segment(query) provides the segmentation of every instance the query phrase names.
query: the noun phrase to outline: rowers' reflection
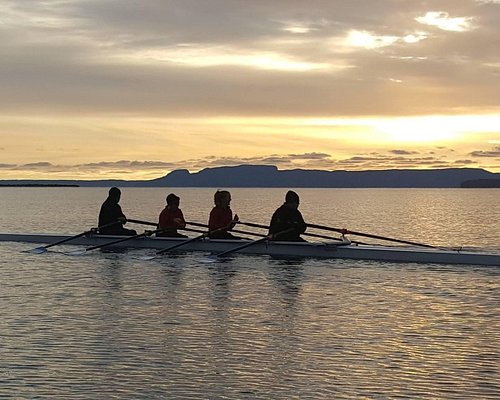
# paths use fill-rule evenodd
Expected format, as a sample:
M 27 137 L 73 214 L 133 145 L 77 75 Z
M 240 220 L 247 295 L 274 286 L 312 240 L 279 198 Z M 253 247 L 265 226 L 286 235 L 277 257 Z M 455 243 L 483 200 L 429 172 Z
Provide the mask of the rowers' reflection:
M 163 285 L 161 286 L 162 294 L 165 299 L 169 305 L 171 309 L 177 309 L 178 303 L 179 287 L 181 286 L 184 273 L 184 269 L 181 263 L 183 256 L 173 255 L 169 257 L 168 261 L 165 265 L 161 265 L 160 270 L 161 275 L 163 278 Z
M 105 284 L 106 292 L 110 299 L 117 295 L 117 292 L 121 291 L 122 287 L 122 271 L 123 263 L 119 257 L 113 257 L 113 254 L 106 254 L 106 259 L 108 262 L 102 270 L 103 277 L 102 282 Z M 112 253 L 108 251 L 107 253 Z
M 304 278 L 303 261 L 302 259 L 275 259 L 275 262 L 270 270 L 270 277 L 273 283 L 281 292 L 283 296 L 283 300 L 287 305 L 291 307 L 295 306 L 298 298 L 302 289 L 302 283 Z
M 230 288 L 230 283 L 231 279 L 235 274 L 234 267 L 232 263 L 224 262 L 219 262 L 221 263 L 216 263 L 213 267 L 209 269 L 209 273 L 213 281 L 214 287 L 213 296 L 214 304 L 214 308 L 218 311 L 222 311 L 226 309 L 230 300 L 231 293 Z

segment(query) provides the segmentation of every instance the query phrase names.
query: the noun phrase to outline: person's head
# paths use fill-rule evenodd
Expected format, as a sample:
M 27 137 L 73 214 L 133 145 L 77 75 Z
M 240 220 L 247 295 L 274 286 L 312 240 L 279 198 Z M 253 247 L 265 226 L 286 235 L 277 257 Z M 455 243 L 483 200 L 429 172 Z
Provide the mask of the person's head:
M 295 192 L 290 190 L 290 191 L 287 192 L 285 198 L 285 203 L 288 207 L 293 208 L 298 208 L 300 202 L 298 194 Z
M 121 193 L 120 189 L 116 187 L 112 187 L 109 191 L 108 197 L 112 199 L 118 203 L 120 199 L 121 195 Z
M 166 201 L 169 208 L 178 208 L 180 203 L 180 197 L 179 197 L 173 193 L 171 193 L 166 197 Z
M 228 207 L 231 201 L 231 196 L 229 192 L 225 190 L 219 191 L 219 190 L 215 193 L 214 198 L 214 202 L 216 206 L 224 207 Z

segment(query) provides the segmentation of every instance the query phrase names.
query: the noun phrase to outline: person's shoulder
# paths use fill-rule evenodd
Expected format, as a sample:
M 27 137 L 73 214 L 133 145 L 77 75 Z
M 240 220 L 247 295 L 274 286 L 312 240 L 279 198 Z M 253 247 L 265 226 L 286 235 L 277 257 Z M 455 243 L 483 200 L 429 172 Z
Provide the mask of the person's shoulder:
M 113 205 L 114 204 L 109 201 L 109 198 L 107 199 L 102 203 L 101 208 L 111 208 Z
M 275 212 L 284 212 L 288 210 L 288 209 L 285 204 L 283 204 L 275 210 L 277 211 Z

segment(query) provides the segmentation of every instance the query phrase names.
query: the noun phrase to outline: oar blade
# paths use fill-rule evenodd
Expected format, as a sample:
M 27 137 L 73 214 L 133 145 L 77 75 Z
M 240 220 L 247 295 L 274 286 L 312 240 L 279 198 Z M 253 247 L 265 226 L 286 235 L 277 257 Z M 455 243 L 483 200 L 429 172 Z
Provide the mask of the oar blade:
M 85 249 L 81 250 L 77 250 L 69 252 L 63 253 L 70 256 L 81 256 L 86 254 L 87 252 L 87 250 Z
M 34 248 L 30 250 L 25 251 L 28 253 L 35 254 L 42 254 L 48 252 L 47 248 L 43 247 L 36 247 L 38 248 Z
M 221 259 L 215 255 L 209 255 L 211 256 L 206 256 L 205 258 L 197 260 L 201 263 L 209 264 L 210 263 L 215 263 L 221 261 Z
M 145 255 L 141 256 L 136 256 L 132 257 L 133 259 L 141 261 L 149 261 L 157 258 L 157 255 Z

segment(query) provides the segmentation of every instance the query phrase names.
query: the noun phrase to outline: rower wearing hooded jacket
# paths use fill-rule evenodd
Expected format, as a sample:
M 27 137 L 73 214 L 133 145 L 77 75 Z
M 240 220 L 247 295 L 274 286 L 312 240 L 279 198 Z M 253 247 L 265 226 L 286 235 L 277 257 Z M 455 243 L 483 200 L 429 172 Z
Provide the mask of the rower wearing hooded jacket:
M 182 211 L 179 207 L 180 203 L 180 197 L 171 192 L 166 198 L 167 206 L 160 212 L 159 218 L 158 229 L 163 229 L 164 231 L 156 234 L 156 236 L 169 237 L 174 237 L 187 238 L 187 236 L 180 233 L 176 230 L 185 228 L 186 224 Z
M 231 197 L 230 192 L 224 190 L 220 191 L 218 190 L 214 196 L 214 201 L 215 205 L 210 213 L 208 225 L 211 239 L 241 239 L 233 235 L 229 231 L 233 229 L 236 224 L 239 220 L 238 214 L 233 215 L 230 207 Z
M 298 207 L 300 202 L 298 194 L 291 190 L 287 192 L 285 199 L 285 203 L 277 209 L 273 215 L 270 223 L 269 234 L 274 235 L 273 240 L 286 241 L 305 241 L 300 235 L 306 231 L 307 226 Z
M 137 234 L 136 230 L 128 229 L 123 227 L 127 220 L 119 204 L 121 192 L 117 187 L 112 187 L 109 191 L 108 197 L 104 202 L 101 207 L 99 215 L 99 226 L 107 225 L 119 221 L 119 222 L 111 226 L 99 229 L 99 234 L 120 235 L 127 235 L 132 236 Z

